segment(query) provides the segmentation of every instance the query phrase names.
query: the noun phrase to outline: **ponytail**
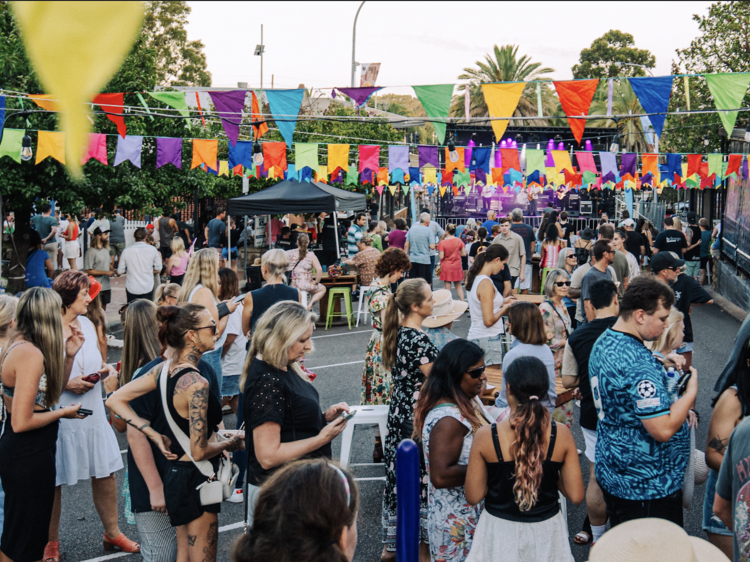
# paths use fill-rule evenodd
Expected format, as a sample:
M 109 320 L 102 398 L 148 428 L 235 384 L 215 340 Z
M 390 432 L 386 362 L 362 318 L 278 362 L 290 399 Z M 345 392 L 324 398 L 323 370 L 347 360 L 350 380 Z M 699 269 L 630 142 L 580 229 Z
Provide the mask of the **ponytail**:
M 395 366 L 396 358 L 398 334 L 401 319 L 399 313 L 403 316 L 408 316 L 413 304 L 421 305 L 425 298 L 423 287 L 427 284 L 422 278 L 405 280 L 398 288 L 395 294 L 390 296 L 386 309 L 382 329 L 382 345 L 381 352 L 382 364 L 387 370 Z
M 309 241 L 309 236 L 306 234 L 300 234 L 297 239 L 299 259 L 298 263 L 305 259 L 308 251 Z
M 493 261 L 496 259 L 506 260 L 509 255 L 508 251 L 502 244 L 492 244 L 483 252 L 477 254 L 471 267 L 469 270 L 466 283 L 466 287 L 469 292 L 472 288 L 475 277 L 479 274 L 486 263 Z
M 537 357 L 525 356 L 514 360 L 504 374 L 505 380 L 518 405 L 516 410 L 510 418 L 509 423 L 514 433 L 514 440 L 510 447 L 515 460 L 515 479 L 513 489 L 516 503 L 521 511 L 528 511 L 536 504 L 542 480 L 547 431 L 550 425 L 550 413 L 541 400 L 547 396 L 550 384 L 546 367 Z

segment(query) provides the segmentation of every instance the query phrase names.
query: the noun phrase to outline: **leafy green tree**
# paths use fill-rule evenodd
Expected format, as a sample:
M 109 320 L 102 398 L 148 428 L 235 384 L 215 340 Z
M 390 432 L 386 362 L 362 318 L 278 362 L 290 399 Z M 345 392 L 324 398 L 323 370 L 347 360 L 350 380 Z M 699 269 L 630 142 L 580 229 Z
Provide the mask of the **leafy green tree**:
M 488 109 L 482 93 L 481 85 L 483 83 L 544 80 L 546 75 L 555 71 L 551 68 L 542 67 L 542 63 L 532 61 L 528 55 L 519 56 L 518 51 L 519 47 L 515 45 L 506 45 L 502 47 L 495 45 L 492 53 L 486 55 L 484 61 L 476 61 L 476 68 L 464 68 L 464 73 L 458 76 L 458 80 L 469 81 L 459 86 L 459 95 L 455 96 L 451 108 L 451 116 L 461 116 L 465 114 L 464 93 L 467 86 L 470 93 L 470 117 L 485 117 L 489 115 Z M 514 115 L 521 116 L 538 116 L 536 82 L 526 86 Z M 542 110 L 544 115 L 556 115 L 559 111 L 559 102 L 548 85 L 542 83 Z M 547 125 L 545 120 L 523 121 L 524 125 Z
M 642 65 L 649 69 L 654 68 L 656 59 L 649 51 L 636 48 L 633 35 L 616 30 L 610 30 L 592 43 L 591 47 L 582 50 L 580 56 L 580 63 L 573 66 L 572 70 L 574 78 L 606 78 L 634 76 L 645 76 L 646 72 L 639 66 L 630 65 Z

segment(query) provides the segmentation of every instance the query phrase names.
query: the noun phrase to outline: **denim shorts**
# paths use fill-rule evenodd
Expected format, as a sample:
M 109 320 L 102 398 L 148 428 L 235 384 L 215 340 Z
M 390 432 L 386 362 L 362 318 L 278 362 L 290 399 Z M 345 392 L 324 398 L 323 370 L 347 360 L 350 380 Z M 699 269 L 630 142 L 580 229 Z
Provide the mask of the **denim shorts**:
M 703 512 L 702 527 L 705 532 L 713 533 L 718 535 L 733 536 L 733 532 L 727 528 L 724 524 L 713 512 L 713 507 L 715 496 L 715 489 L 719 473 L 711 469 L 705 487 L 705 494 L 703 506 Z
M 231 397 L 239 395 L 240 393 L 239 385 L 240 375 L 235 375 L 231 376 L 223 376 L 222 382 L 221 395 L 224 397 Z
M 686 261 L 686 272 L 685 270 L 686 275 L 693 277 L 697 277 L 699 274 L 700 264 L 700 260 L 696 261 Z
M 503 344 L 502 342 L 503 334 L 498 334 L 497 336 L 475 339 L 471 341 L 479 346 L 483 350 L 485 354 L 484 358 L 486 366 L 495 365 L 502 365 L 503 355 Z

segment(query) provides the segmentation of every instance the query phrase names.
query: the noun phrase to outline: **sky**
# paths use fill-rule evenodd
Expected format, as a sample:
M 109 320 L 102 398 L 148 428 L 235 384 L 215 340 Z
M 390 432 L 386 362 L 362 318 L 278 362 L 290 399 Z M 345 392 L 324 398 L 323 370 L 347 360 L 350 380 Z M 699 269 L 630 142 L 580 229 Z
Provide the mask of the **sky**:
M 519 53 L 556 70 L 550 76 L 555 79 L 572 79 L 572 65 L 578 62 L 580 51 L 612 28 L 632 34 L 637 48 L 648 49 L 656 58 L 655 76 L 668 75 L 678 48 L 686 48 L 699 33 L 693 14 L 706 15 L 711 2 L 485 2 L 365 2 L 357 23 L 356 62 L 381 62 L 377 85 L 393 87 L 381 93 L 413 94 L 410 85 L 455 83 L 465 67 L 472 67 L 497 45 L 519 44 Z M 248 82 L 250 88 L 260 87 L 260 58 L 252 54 L 259 43 L 262 23 L 265 52 L 263 64 L 263 86 L 279 88 L 296 88 L 302 83 L 308 88 L 348 87 L 351 81 L 352 25 L 360 2 L 191 2 L 192 11 L 187 28 L 189 40 L 200 39 L 204 44 L 213 87 L 236 87 L 238 82 Z

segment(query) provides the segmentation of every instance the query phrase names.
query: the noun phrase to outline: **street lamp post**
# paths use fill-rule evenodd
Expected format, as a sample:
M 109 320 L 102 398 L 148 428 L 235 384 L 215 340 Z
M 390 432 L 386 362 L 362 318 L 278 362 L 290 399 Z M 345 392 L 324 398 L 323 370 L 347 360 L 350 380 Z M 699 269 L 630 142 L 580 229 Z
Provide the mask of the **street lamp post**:
M 260 88 L 263 89 L 263 57 L 264 53 L 263 34 L 263 24 L 261 24 L 261 43 L 255 47 L 254 56 L 261 56 L 260 71 Z
M 355 78 L 356 68 L 359 64 L 355 60 L 356 33 L 356 27 L 358 16 L 365 2 L 364 0 L 363 0 L 360 5 L 356 13 L 353 26 L 352 56 L 351 71 L 351 88 L 355 87 Z

